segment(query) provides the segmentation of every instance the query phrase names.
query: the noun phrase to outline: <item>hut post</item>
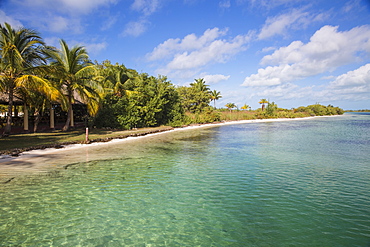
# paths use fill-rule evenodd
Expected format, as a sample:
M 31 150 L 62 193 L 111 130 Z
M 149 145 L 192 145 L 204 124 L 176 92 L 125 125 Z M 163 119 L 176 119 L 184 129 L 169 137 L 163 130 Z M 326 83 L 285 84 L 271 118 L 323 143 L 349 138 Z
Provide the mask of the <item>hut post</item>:
M 28 131 L 29 129 L 29 124 L 28 113 L 28 109 L 26 104 L 24 104 L 24 131 Z
M 54 113 L 54 108 L 51 104 L 50 113 L 50 127 L 51 129 L 55 129 Z
M 74 119 L 73 108 L 71 109 L 71 113 L 70 126 L 73 127 L 74 127 Z

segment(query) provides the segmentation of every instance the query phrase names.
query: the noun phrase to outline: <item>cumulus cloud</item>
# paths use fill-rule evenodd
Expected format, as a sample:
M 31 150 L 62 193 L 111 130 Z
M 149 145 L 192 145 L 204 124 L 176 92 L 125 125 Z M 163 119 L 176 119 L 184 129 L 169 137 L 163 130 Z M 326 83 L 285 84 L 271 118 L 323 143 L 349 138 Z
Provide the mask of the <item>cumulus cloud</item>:
M 249 91 L 253 92 L 250 97 L 272 98 L 281 100 L 304 99 L 308 99 L 313 102 L 331 102 L 341 100 L 349 100 L 353 101 L 360 100 L 370 100 L 370 64 L 366 64 L 355 70 L 347 72 L 336 77 L 330 76 L 325 79 L 332 79 L 331 83 L 317 87 L 313 86 L 301 87 L 293 83 L 286 83 L 273 86 L 261 86 L 257 88 L 251 87 Z
M 290 28 L 299 29 L 306 27 L 310 23 L 316 20 L 321 20 L 324 16 L 323 14 L 313 15 L 300 9 L 294 9 L 289 13 L 285 13 L 281 15 L 273 17 L 267 19 L 258 36 L 259 39 L 266 39 L 276 35 L 285 35 Z
M 217 74 L 213 74 L 215 75 L 207 75 L 201 76 L 204 80 L 206 83 L 207 84 L 215 84 L 221 81 L 224 81 L 229 79 L 230 77 L 230 75 L 225 76 L 227 75 Z
M 340 66 L 348 64 L 357 60 L 362 59 L 363 53 L 370 53 L 370 26 L 364 26 L 356 27 L 348 31 L 338 32 L 338 27 L 328 26 L 324 26 L 313 35 L 307 45 L 300 41 L 294 41 L 288 46 L 280 48 L 273 53 L 262 58 L 261 65 L 271 65 L 264 68 L 259 69 L 257 73 L 245 78 L 243 86 L 272 86 L 320 74 L 329 71 L 333 71 Z
M 247 49 L 247 45 L 250 39 L 249 35 L 240 35 L 227 39 L 220 39 L 227 34 L 227 30 L 221 30 L 217 28 L 212 29 L 208 29 L 199 37 L 194 34 L 190 34 L 181 39 L 170 39 L 157 46 L 153 51 L 146 56 L 149 61 L 154 61 L 163 60 L 167 63 L 159 71 L 165 74 L 180 72 L 184 74 L 186 70 L 196 70 L 205 66 L 211 63 L 223 63 L 225 62 L 236 54 Z
M 319 94 L 323 96 L 322 99 L 334 101 L 335 100 L 348 100 L 353 101 L 366 100 L 370 100 L 370 64 L 366 64 L 356 69 L 345 73 L 337 77 L 329 83 L 329 85 Z
M 199 67 L 204 66 L 211 62 L 215 62 L 222 63 L 229 59 L 232 56 L 244 49 L 243 45 L 247 42 L 244 36 L 237 36 L 229 42 L 225 40 L 215 40 L 207 46 L 201 48 L 201 49 L 190 52 L 186 51 L 180 54 L 176 54 L 172 61 L 167 64 L 167 68 L 171 70 L 176 70 L 191 69 L 195 67 Z
M 331 82 L 329 87 L 332 89 L 341 89 L 350 88 L 358 90 L 362 90 L 364 93 L 366 92 L 370 93 L 370 64 L 365 64 L 367 65 L 362 66 L 356 70 L 350 71 L 337 77 L 334 81 Z
M 161 44 L 154 48 L 153 52 L 150 53 L 146 56 L 149 61 L 153 61 L 174 56 L 176 53 L 186 51 L 190 52 L 195 50 L 199 50 L 206 46 L 218 38 L 227 34 L 227 29 L 221 30 L 217 28 L 208 29 L 204 32 L 202 36 L 198 37 L 194 34 L 190 34 L 186 36 L 182 39 L 178 38 L 174 39 L 169 39 Z

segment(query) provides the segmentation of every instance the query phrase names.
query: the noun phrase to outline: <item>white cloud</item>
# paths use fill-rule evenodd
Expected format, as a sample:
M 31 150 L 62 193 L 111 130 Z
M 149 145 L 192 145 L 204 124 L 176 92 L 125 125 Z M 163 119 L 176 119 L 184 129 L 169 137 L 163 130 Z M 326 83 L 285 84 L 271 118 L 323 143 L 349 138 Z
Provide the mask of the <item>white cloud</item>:
M 107 5 L 118 2 L 116 1 L 118 0 L 60 0 L 63 5 L 67 8 L 73 11 L 80 11 L 86 13 L 90 12 L 92 10 L 104 5 Z
M 106 42 L 102 42 L 100 43 L 95 43 L 85 44 L 85 47 L 88 53 L 91 54 L 97 54 L 101 52 L 101 51 L 106 49 L 107 48 L 107 44 Z
M 247 45 L 250 39 L 249 35 L 240 35 L 227 39 L 221 39 L 220 37 L 227 35 L 227 30 L 221 30 L 217 28 L 207 29 L 202 36 L 198 37 L 194 34 L 187 35 L 182 39 L 170 39 L 157 46 L 153 51 L 146 56 L 149 61 L 155 61 L 162 60 L 167 64 L 163 66 L 157 71 L 164 74 L 176 74 L 180 73 L 185 74 L 195 74 L 193 73 L 187 73 L 188 70 L 196 71 L 205 66 L 211 63 L 223 63 L 238 53 L 247 49 Z
M 154 48 L 153 52 L 147 54 L 147 59 L 150 61 L 157 60 L 174 56 L 178 52 L 182 52 L 186 51 L 188 52 L 201 49 L 209 44 L 219 37 L 223 36 L 227 33 L 227 29 L 221 30 L 217 28 L 208 29 L 204 32 L 202 36 L 198 37 L 194 34 L 190 34 L 184 37 L 182 40 L 178 38 L 176 39 L 169 39 L 161 44 Z
M 305 27 L 313 21 L 321 20 L 323 18 L 323 14 L 313 15 L 298 9 L 295 9 L 288 13 L 273 17 L 267 19 L 258 36 L 259 39 L 264 39 L 269 38 L 276 35 L 285 35 L 288 29 L 292 28 L 297 29 L 301 29 Z
M 312 99 L 313 97 L 314 92 L 313 91 L 313 87 L 305 87 L 301 88 L 297 85 L 290 83 L 285 83 L 287 84 L 280 85 L 273 87 L 265 87 L 255 92 L 252 96 L 257 96 L 262 98 L 266 98 L 284 100 L 300 99 L 304 98 L 308 98 Z
M 37 27 L 38 30 L 56 32 L 63 32 L 70 31 L 76 33 L 80 33 L 84 30 L 81 24 L 81 18 L 95 10 L 100 9 L 111 4 L 115 4 L 118 0 L 52 0 L 54 1 L 46 0 L 13 0 L 13 4 L 17 10 L 17 15 L 20 20 L 24 20 L 28 22 L 33 26 Z
M 229 79 L 230 77 L 230 75 L 226 76 L 226 75 L 219 74 L 216 74 L 212 75 L 205 75 L 200 77 L 203 78 L 207 85 L 208 84 L 215 84 L 221 81 L 224 81 Z
M 9 24 L 14 28 L 18 28 L 23 26 L 20 21 L 17 20 L 9 16 L 7 16 L 5 12 L 1 10 L 0 11 L 0 24 L 6 23 L 5 22 Z
M 136 22 L 134 21 L 127 23 L 123 32 L 123 35 L 126 36 L 130 36 L 137 37 L 139 36 L 146 31 L 149 24 L 150 24 L 147 20 L 143 19 Z
M 335 76 L 331 75 L 327 76 L 325 76 L 319 79 L 324 80 L 331 80 L 335 78 Z
M 232 56 L 247 48 L 244 46 L 248 40 L 248 38 L 244 36 L 237 36 L 229 42 L 225 40 L 215 40 L 211 42 L 208 46 L 205 46 L 200 49 L 190 52 L 186 51 L 180 54 L 176 54 L 171 62 L 167 64 L 167 68 L 171 70 L 176 70 L 191 69 L 195 67 L 205 66 L 209 63 L 213 62 L 222 63 L 229 59 Z
M 117 22 L 118 18 L 118 16 L 109 16 L 102 24 L 101 30 L 104 31 L 108 30 L 109 29 Z
M 56 17 L 48 18 L 49 21 L 47 22 L 48 28 L 49 30 L 53 30 L 55 32 L 62 32 L 67 30 L 71 27 L 70 26 L 69 22 L 70 20 L 61 16 L 54 16 Z
M 257 73 L 245 78 L 243 86 L 271 86 L 293 81 L 323 73 L 327 71 L 333 71 L 340 66 L 344 65 L 363 59 L 364 53 L 370 53 L 370 26 L 364 26 L 356 27 L 348 31 L 338 32 L 338 27 L 328 26 L 324 26 L 313 35 L 307 44 L 297 41 L 292 42 L 289 46 L 278 49 L 272 55 L 268 55 L 262 58 L 261 64 L 266 65 L 275 65 L 259 69 Z
M 250 76 L 245 78 L 243 85 L 244 86 L 256 87 L 273 86 L 278 85 L 282 83 L 282 79 L 281 77 L 282 71 L 286 70 L 290 66 L 288 65 L 284 65 L 280 66 L 274 66 L 276 67 L 269 66 L 264 69 L 259 69 L 257 74 L 253 74 Z
M 370 98 L 370 64 L 366 64 L 355 70 L 349 71 L 346 73 L 339 76 L 332 81 L 330 83 L 321 93 L 326 100 L 348 100 L 352 101 L 369 100 Z
M 251 97 L 256 97 L 284 100 L 307 99 L 312 102 L 328 102 L 348 100 L 354 101 L 363 100 L 370 100 L 370 64 L 367 64 L 355 70 L 350 71 L 335 78 L 328 84 L 318 87 L 313 86 L 301 87 L 292 83 L 285 83 L 272 86 L 259 86 L 258 88 L 250 87 L 249 90 Z M 331 77 L 327 77 L 326 79 L 333 78 Z M 321 89 L 316 91 L 315 88 Z
M 52 0 L 54 1 L 46 0 L 16 0 L 17 4 L 22 4 L 23 6 L 27 6 L 27 8 L 32 8 L 40 10 L 52 10 L 58 12 L 68 13 L 73 14 L 86 14 L 99 7 L 115 3 L 119 0 Z
M 365 64 L 367 65 L 362 66 L 356 70 L 350 71 L 337 77 L 335 80 L 330 83 L 330 88 L 335 89 L 339 89 L 350 88 L 355 89 L 357 90 L 362 88 L 364 91 L 362 92 L 369 92 L 370 94 L 370 64 Z
M 227 9 L 231 7 L 231 5 L 230 0 L 224 0 L 219 2 L 219 7 L 223 9 Z
M 148 16 L 152 14 L 157 11 L 160 7 L 160 1 L 158 0 L 134 0 L 134 2 L 131 6 L 132 9 L 143 13 L 144 15 Z
M 355 9 L 358 8 L 360 8 L 360 4 L 361 6 L 360 0 L 352 0 L 348 1 L 342 8 L 342 11 L 346 13 L 350 13 L 351 12 Z

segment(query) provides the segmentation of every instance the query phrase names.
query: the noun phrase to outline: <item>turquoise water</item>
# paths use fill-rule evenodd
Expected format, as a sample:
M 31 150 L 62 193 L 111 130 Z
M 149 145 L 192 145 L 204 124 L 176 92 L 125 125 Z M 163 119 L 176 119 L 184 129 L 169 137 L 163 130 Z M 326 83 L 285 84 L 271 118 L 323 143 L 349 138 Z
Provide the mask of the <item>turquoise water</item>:
M 100 161 L 76 162 L 42 175 L 24 177 L 20 176 L 5 184 L 0 184 L 0 246 L 370 246 L 370 114 L 346 114 L 342 116 L 291 121 L 239 124 L 172 132 L 112 146 L 90 148 L 89 153 L 101 151 Z

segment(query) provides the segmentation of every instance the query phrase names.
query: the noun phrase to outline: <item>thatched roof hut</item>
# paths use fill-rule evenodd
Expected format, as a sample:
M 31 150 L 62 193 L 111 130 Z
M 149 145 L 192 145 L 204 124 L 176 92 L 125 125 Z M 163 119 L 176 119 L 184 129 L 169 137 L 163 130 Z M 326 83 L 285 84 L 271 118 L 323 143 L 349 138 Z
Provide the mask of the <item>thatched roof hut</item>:
M 0 93 L 0 104 L 4 105 L 8 105 L 9 104 L 8 101 L 9 103 L 9 98 L 8 94 L 4 93 Z M 24 104 L 23 100 L 19 97 L 20 96 L 14 95 L 13 100 L 13 105 L 19 106 L 20 105 L 24 105 Z

